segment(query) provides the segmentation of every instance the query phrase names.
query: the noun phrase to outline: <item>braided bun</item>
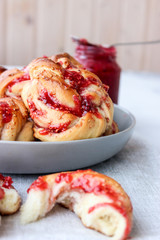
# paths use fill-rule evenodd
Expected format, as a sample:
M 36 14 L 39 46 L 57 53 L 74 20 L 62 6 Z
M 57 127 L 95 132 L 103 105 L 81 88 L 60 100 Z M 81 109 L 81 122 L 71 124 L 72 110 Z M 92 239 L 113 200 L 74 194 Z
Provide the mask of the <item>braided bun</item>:
M 104 134 L 108 129 L 112 128 L 113 118 L 113 104 L 107 92 L 107 87 L 103 85 L 99 78 L 94 74 L 86 70 L 73 58 L 67 54 L 60 54 L 49 58 L 38 58 L 29 64 L 29 73 L 31 80 L 24 85 L 21 96 L 30 113 L 31 118 L 34 122 L 34 133 L 35 137 L 43 141 L 64 141 L 98 137 Z

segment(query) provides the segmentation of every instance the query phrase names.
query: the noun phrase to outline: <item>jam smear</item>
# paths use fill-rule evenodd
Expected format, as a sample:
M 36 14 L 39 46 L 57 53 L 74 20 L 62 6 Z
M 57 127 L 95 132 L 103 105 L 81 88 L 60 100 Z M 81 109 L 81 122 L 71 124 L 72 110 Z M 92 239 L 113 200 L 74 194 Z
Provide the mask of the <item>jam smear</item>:
M 118 194 L 114 191 L 112 189 L 109 185 L 106 184 L 106 182 L 98 178 L 99 177 L 92 174 L 86 173 L 85 173 L 78 177 L 74 179 L 72 176 L 73 173 L 72 172 L 70 173 L 61 173 L 56 177 L 55 181 L 56 183 L 60 183 L 61 181 L 65 181 L 66 183 L 70 183 L 71 190 L 72 189 L 80 189 L 84 191 L 86 193 L 95 193 L 93 194 L 98 195 L 102 194 L 105 195 L 110 196 L 110 198 L 116 201 L 117 199 L 118 201 Z M 78 171 L 77 172 L 78 174 Z
M 113 203 L 109 203 L 105 202 L 103 203 L 99 203 L 89 208 L 88 213 L 90 213 L 94 211 L 96 209 L 100 207 L 110 206 L 114 208 L 121 214 L 124 216 L 126 216 L 126 211 L 123 211 L 125 210 L 121 207 L 120 207 Z
M 4 198 L 5 194 L 4 190 L 0 187 L 0 200 Z
M 92 97 L 94 96 L 87 94 L 89 95 L 83 96 L 81 94 L 82 92 L 85 88 L 92 84 L 95 85 L 100 85 L 101 83 L 101 82 L 97 80 L 97 79 L 93 77 L 89 77 L 85 79 L 79 72 L 74 71 L 70 71 L 65 69 L 64 74 L 64 79 L 68 79 L 69 81 L 69 85 L 79 93 L 79 95 L 81 95 L 81 104 L 82 116 L 84 116 L 87 112 L 94 113 L 98 118 L 102 118 L 101 113 L 100 115 L 97 109 L 97 106 L 92 102 L 94 98 Z
M 97 118 L 102 119 L 102 117 L 100 113 L 98 112 L 97 107 L 93 102 L 94 98 L 92 95 L 85 95 L 87 96 L 82 96 L 82 105 L 83 115 L 84 115 L 88 112 L 95 114 Z
M 0 102 L 0 114 L 2 114 L 2 123 L 9 123 L 11 121 L 12 117 L 12 110 L 8 103 L 4 102 Z
M 50 93 L 45 89 L 44 89 L 40 91 L 39 96 L 39 100 L 43 101 L 45 104 L 56 110 L 63 111 L 67 113 L 71 113 L 75 115 L 80 117 L 82 115 L 81 112 L 81 108 L 80 108 L 81 106 L 80 101 L 78 97 L 74 95 L 73 98 L 74 101 L 76 106 L 75 108 L 71 108 L 66 106 L 67 105 L 60 104 L 56 98 L 54 97 L 52 93 Z
M 46 135 L 50 133 L 59 133 L 67 130 L 69 125 L 70 125 L 71 121 L 69 121 L 63 124 L 59 124 L 54 126 L 52 125 L 49 126 L 49 128 L 45 128 L 39 131 L 40 134 L 42 135 Z
M 96 209 L 100 207 L 104 207 L 108 205 L 108 203 L 99 203 L 89 208 L 88 213 L 89 214 L 95 210 Z
M 31 99 L 29 99 L 27 100 L 30 111 L 31 118 L 33 119 L 38 116 L 43 116 L 45 113 L 45 111 L 39 110 L 37 109 L 35 104 L 34 103 Z
M 60 183 L 62 181 L 66 181 L 64 182 L 69 183 L 73 180 L 72 173 L 61 173 L 60 175 L 59 173 L 55 180 L 56 183 Z
M 31 189 L 40 190 L 44 190 L 48 188 L 48 185 L 46 181 L 45 182 L 41 176 L 39 178 L 33 182 L 27 191 L 28 194 Z
M 83 91 L 82 90 L 92 84 L 97 85 L 101 84 L 99 83 L 101 82 L 96 79 L 97 78 L 89 77 L 85 79 L 79 72 L 74 71 L 70 71 L 66 69 L 65 69 L 64 73 L 63 76 L 64 74 L 64 79 L 69 79 L 69 83 L 72 88 L 76 89 L 79 94 Z
M 16 78 L 13 80 L 8 84 L 8 88 L 11 93 L 12 90 L 12 86 L 16 84 L 21 82 L 30 80 L 30 77 L 28 72 L 25 72 L 23 75 L 17 78 Z
M 1 186 L 5 188 L 10 189 L 13 182 L 11 177 L 9 176 L 4 177 L 1 173 L 0 175 L 0 181 L 2 181 L 3 182 Z

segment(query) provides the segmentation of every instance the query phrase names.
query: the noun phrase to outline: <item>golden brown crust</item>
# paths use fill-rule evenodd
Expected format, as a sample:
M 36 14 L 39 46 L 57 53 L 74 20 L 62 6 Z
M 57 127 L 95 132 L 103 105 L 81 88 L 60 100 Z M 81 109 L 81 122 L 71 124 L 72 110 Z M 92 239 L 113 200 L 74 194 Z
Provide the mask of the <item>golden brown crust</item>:
M 68 68 L 74 66 L 82 69 L 84 68 L 83 65 L 82 65 L 75 59 L 70 55 L 67 53 L 61 53 L 63 54 L 59 54 L 51 56 L 50 59 L 54 61 L 56 63 L 63 62 L 63 66 L 64 68 Z
M 104 136 L 106 136 L 118 133 L 119 131 L 119 129 L 117 123 L 114 121 L 113 121 L 111 126 L 107 128 L 104 134 Z

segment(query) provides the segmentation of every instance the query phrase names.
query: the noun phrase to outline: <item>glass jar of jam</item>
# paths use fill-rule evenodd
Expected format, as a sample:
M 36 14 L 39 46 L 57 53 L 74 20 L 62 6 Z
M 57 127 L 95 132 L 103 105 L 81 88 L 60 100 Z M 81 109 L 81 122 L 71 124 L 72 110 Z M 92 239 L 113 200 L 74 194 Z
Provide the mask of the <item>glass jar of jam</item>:
M 88 41 L 84 39 L 76 40 L 73 39 L 77 44 L 75 51 L 75 58 L 88 70 L 94 73 L 100 78 L 103 83 L 109 86 L 109 94 L 111 98 L 114 103 L 118 103 L 119 84 L 121 68 L 119 66 L 116 61 L 116 49 L 113 47 L 104 47 L 100 45 L 97 45 L 89 43 Z

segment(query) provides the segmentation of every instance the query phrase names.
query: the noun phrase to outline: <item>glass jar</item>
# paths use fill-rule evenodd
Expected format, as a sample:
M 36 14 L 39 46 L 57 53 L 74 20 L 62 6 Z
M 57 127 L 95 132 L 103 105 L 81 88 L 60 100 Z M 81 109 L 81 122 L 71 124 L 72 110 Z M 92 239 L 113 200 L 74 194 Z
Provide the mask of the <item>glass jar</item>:
M 116 49 L 113 47 L 104 47 L 100 45 L 91 44 L 84 39 L 82 39 L 77 41 L 76 40 L 77 44 L 75 51 L 75 58 L 88 70 L 94 73 L 100 78 L 103 83 L 109 86 L 109 94 L 113 102 L 117 104 L 118 102 L 119 85 L 121 68 L 119 66 L 116 61 Z

